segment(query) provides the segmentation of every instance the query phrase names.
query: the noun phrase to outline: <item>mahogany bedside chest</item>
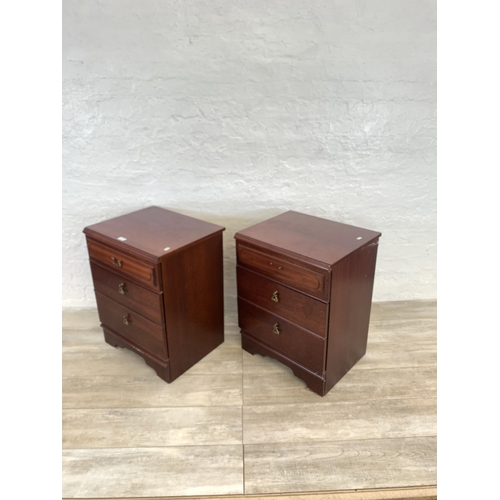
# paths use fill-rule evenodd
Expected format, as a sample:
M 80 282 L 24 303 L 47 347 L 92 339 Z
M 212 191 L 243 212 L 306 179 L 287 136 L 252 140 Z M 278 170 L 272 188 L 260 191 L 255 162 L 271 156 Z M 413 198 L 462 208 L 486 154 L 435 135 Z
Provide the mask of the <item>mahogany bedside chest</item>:
M 100 320 L 106 342 L 113 346 L 126 347 L 143 357 L 146 363 L 154 369 L 163 380 L 170 382 L 174 380 L 224 341 L 222 234 L 223 227 L 157 207 L 150 207 L 86 227 L 84 231 L 86 236 L 92 275 Z
M 366 351 L 377 250 L 381 233 L 290 211 L 236 233 L 238 308 L 239 326 L 241 330 L 243 349 L 251 353 L 271 357 L 290 367 L 295 375 L 305 381 L 311 390 L 323 396 L 347 373 Z

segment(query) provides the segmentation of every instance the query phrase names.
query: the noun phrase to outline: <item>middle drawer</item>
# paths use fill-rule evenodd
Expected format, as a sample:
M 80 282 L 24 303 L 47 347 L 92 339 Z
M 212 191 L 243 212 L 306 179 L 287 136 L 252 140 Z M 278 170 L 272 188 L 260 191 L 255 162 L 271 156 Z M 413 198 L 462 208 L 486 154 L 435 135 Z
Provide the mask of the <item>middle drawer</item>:
M 91 269 L 95 290 L 105 295 L 128 308 L 132 309 L 143 316 L 160 325 L 164 325 L 163 312 L 163 295 L 149 290 L 135 283 L 128 278 L 112 272 L 94 263 L 91 263 Z
M 272 281 L 246 269 L 238 266 L 237 269 L 238 291 L 239 296 L 273 313 L 323 337 L 326 337 L 327 319 L 327 304 Z

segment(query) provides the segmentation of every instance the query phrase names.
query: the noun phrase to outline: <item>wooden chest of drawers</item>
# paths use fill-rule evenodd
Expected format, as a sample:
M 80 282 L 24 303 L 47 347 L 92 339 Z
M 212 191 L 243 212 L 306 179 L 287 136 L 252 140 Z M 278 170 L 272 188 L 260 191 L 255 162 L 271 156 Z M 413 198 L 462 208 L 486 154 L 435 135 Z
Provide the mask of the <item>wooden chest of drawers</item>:
M 224 341 L 223 322 L 222 227 L 157 207 L 151 207 L 86 227 L 84 231 L 86 236 L 92 275 L 100 320 L 106 342 L 114 346 L 127 347 L 143 357 L 147 364 L 154 368 L 159 376 L 167 382 L 173 381 Z
M 292 369 L 293 373 L 304 381 L 311 390 L 323 396 L 339 381 L 366 352 L 368 330 L 378 242 L 381 233 L 290 211 L 236 233 L 238 306 L 238 314 L 243 348 L 251 353 L 275 358 Z

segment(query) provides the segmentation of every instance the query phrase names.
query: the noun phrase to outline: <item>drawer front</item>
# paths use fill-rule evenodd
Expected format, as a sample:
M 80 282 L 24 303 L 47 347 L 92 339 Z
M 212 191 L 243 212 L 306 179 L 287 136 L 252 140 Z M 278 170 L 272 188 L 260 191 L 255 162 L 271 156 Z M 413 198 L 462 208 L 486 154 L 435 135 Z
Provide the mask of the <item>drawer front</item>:
M 245 332 L 259 339 L 289 357 L 318 373 L 323 373 L 324 360 L 325 340 L 320 337 L 316 336 L 289 322 L 281 319 L 240 298 L 238 303 L 239 326 Z
M 128 276 L 156 289 L 159 289 L 158 274 L 155 266 L 140 262 L 120 252 L 110 248 L 103 246 L 92 241 L 88 241 L 88 245 L 89 255 L 91 259 L 104 266 L 111 269 L 120 274 Z
M 237 271 L 238 296 L 263 308 L 268 311 L 323 337 L 326 337 L 327 319 L 327 304 L 274 282 L 244 268 L 238 266 Z
M 163 328 L 152 322 L 135 312 L 101 294 L 102 293 L 96 292 L 98 310 L 100 319 L 103 325 L 109 328 L 155 356 L 163 360 L 167 360 L 166 336 Z
M 327 275 L 315 272 L 272 256 L 263 252 L 251 249 L 238 243 L 237 257 L 238 255 L 238 264 L 245 266 L 267 277 L 324 300 L 328 299 L 327 279 Z
M 131 281 L 125 277 L 110 271 L 98 265 L 91 263 L 91 268 L 94 285 L 95 290 L 122 304 L 124 307 L 129 308 L 156 323 L 160 325 L 164 325 L 163 312 L 163 295 L 147 289 Z

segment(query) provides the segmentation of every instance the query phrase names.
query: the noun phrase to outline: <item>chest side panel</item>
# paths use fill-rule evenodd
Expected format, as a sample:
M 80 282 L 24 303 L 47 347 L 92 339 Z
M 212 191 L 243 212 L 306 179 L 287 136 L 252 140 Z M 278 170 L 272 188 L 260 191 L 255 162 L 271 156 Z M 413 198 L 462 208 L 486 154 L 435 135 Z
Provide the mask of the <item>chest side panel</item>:
M 378 243 L 378 239 L 364 246 L 335 265 L 332 270 L 330 311 L 326 366 L 326 392 L 332 388 L 366 352 L 367 339 L 369 324 Z
M 161 262 L 164 295 L 164 304 L 168 346 L 172 379 L 176 378 L 224 341 L 223 273 L 222 246 L 222 232 L 220 232 L 163 258 Z

